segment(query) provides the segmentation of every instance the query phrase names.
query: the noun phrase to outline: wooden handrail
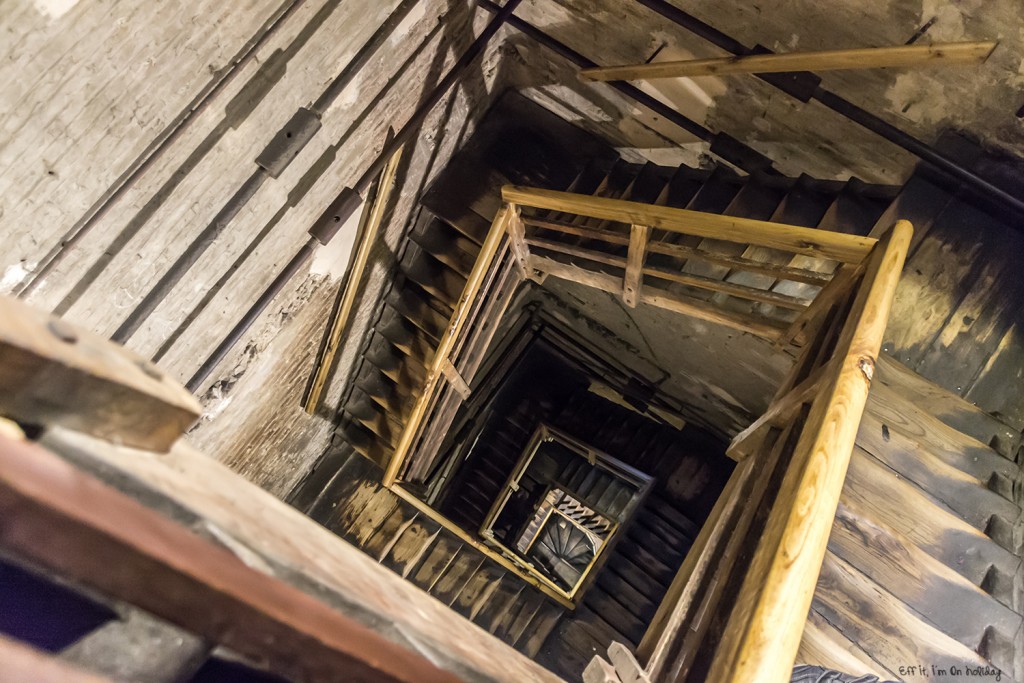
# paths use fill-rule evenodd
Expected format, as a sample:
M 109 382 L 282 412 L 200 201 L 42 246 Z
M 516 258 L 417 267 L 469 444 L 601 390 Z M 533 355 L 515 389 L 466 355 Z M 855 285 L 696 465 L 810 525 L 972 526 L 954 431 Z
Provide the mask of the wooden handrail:
M 776 498 L 715 653 L 708 679 L 731 683 L 788 681 L 814 591 L 866 400 L 894 295 L 910 242 L 912 227 L 907 221 L 898 221 L 873 249 L 865 264 L 865 275 L 834 350 L 835 366 L 824 378 L 792 454 Z
M 779 249 L 816 257 L 832 259 L 850 263 L 859 263 L 877 241 L 871 238 L 809 228 L 614 199 L 547 190 L 506 185 L 501 189 L 504 201 L 526 207 L 563 212 L 633 225 L 645 225 L 653 228 L 697 236 Z
M 475 303 L 477 295 L 492 264 L 504 237 L 515 214 L 514 208 L 505 206 L 498 211 L 457 304 L 451 320 L 440 342 L 428 372 L 423 390 L 420 394 L 406 423 L 398 443 L 386 469 L 382 482 L 385 487 L 394 486 L 433 399 L 438 382 L 443 376 L 443 367 L 466 324 L 468 313 Z

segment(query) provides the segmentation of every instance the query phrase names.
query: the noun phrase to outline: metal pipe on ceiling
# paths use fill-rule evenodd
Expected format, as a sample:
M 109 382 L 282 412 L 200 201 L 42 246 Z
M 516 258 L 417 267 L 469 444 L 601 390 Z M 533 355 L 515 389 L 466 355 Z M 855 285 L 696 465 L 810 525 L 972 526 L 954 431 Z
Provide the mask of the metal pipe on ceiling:
M 830 109 L 909 152 L 946 175 L 965 184 L 982 195 L 1020 214 L 1024 214 L 1024 202 L 967 169 L 922 141 L 905 132 L 878 116 L 871 113 L 821 86 L 820 80 L 812 74 L 805 74 L 819 81 L 809 92 L 809 96 Z M 666 0 L 635 0 L 659 15 L 722 49 L 734 55 L 749 55 L 764 51 L 749 48 L 724 33 L 675 6 Z M 758 76 L 762 80 L 785 91 L 776 78 Z
M 188 390 L 196 393 L 202 384 L 282 290 L 312 256 L 318 244 L 326 244 L 346 221 L 349 215 L 360 206 L 361 198 L 398 148 L 410 141 L 430 112 L 460 78 L 466 70 L 483 51 L 491 39 L 523 0 L 509 0 L 488 24 L 418 107 L 404 126 L 384 147 L 376 159 L 357 181 L 355 188 L 343 188 L 338 200 L 310 228 L 310 238 L 268 286 L 185 385 Z

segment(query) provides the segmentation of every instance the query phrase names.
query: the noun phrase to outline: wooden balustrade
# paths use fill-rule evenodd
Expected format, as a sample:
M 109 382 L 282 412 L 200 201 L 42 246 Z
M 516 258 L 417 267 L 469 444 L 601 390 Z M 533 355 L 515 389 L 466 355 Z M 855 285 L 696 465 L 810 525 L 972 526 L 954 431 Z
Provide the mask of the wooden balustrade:
M 499 211 L 428 373 L 427 378 L 385 476 L 385 485 L 394 485 L 402 472 L 424 472 L 471 381 L 497 323 L 520 279 L 555 276 L 618 295 L 629 306 L 647 304 L 710 321 L 800 349 L 796 364 L 765 414 L 735 439 L 727 452 L 741 462 L 671 588 L 639 650 L 652 680 L 783 681 L 789 678 L 820 567 L 912 228 L 900 220 L 881 240 L 799 227 L 561 192 L 506 186 L 502 192 L 507 205 Z M 807 299 L 774 290 L 776 282 L 809 284 Z M 736 256 L 751 245 L 785 252 L 786 258 Z M 821 260 L 814 269 L 788 266 L 796 253 Z M 764 287 L 751 287 L 738 273 L 756 273 Z M 495 275 L 515 271 L 520 278 Z M 499 303 L 480 303 L 491 296 Z
M 794 367 L 765 414 L 734 439 L 727 453 L 741 462 L 693 547 L 698 557 L 687 558 L 638 651 L 652 680 L 692 681 L 787 681 L 790 675 L 814 591 L 870 385 L 895 290 L 913 231 L 908 222 L 900 220 L 876 245 L 863 263 L 837 274 L 834 287 L 822 291 L 807 315 L 794 323 L 808 339 Z M 701 615 L 714 614 L 709 624 Z

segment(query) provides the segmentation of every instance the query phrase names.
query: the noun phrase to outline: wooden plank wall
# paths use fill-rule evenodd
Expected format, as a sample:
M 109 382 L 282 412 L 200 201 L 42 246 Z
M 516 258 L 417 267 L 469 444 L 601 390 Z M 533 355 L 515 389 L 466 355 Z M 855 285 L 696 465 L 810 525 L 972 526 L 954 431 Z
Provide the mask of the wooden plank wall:
M 1024 311 L 1019 304 L 1024 296 L 1024 280 L 1020 279 L 1018 265 L 1024 254 L 1024 236 L 1019 227 L 1020 219 L 981 207 L 978 202 L 920 170 L 910 179 L 878 225 L 893 217 L 906 217 L 914 223 L 915 235 L 893 309 L 883 349 L 912 370 L 992 414 L 1019 432 L 1024 429 L 1024 394 L 1018 389 L 1024 374 Z M 949 134 L 939 144 L 967 166 L 991 171 L 993 156 L 959 136 Z
M 57 255 L 52 270 L 29 290 L 27 300 L 109 337 L 162 276 L 207 227 L 256 168 L 254 160 L 299 107 L 313 103 L 362 46 L 382 32 L 380 47 L 323 115 L 323 127 L 279 178 L 265 180 L 216 240 L 127 341 L 128 346 L 158 361 L 175 379 L 186 382 L 307 237 L 306 230 L 345 185 L 352 185 L 375 158 L 389 126 L 399 128 L 490 17 L 462 0 L 354 0 L 250 0 L 246 3 L 113 1 L 79 3 L 58 19 L 42 14 L 33 0 L 6 1 L 0 25 L 9 37 L 1 48 L 3 130 L 0 140 L 0 231 L 8 248 L 0 258 L 0 292 L 21 291 L 49 256 Z M 345 269 L 354 231 L 350 225 L 289 286 L 200 389 L 209 418 L 230 408 L 234 429 L 199 426 L 196 441 L 279 495 L 286 493 L 327 443 L 329 423 L 305 417 L 297 406 L 323 323 Z M 401 170 L 390 221 L 371 262 L 367 297 L 382 283 L 418 191 L 464 138 L 503 80 L 495 64 L 502 35 L 430 117 Z M 193 107 L 194 111 L 176 133 L 76 239 L 75 232 L 153 146 Z M 288 455 L 276 467 L 265 462 L 281 449 Z M 356 316 L 353 333 L 367 322 Z M 337 400 L 338 386 L 325 401 Z

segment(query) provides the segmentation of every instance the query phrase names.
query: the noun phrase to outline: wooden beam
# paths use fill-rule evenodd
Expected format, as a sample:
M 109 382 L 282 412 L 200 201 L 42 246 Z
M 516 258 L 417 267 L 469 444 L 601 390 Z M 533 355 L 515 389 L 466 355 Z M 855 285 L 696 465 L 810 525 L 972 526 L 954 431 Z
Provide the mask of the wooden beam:
M 746 573 L 710 668 L 708 680 L 738 683 L 757 680 L 769 683 L 789 681 L 856 438 L 893 299 L 912 234 L 911 224 L 899 220 L 877 245 L 865 265 L 865 277 L 835 348 L 836 367 L 825 379 L 800 434 L 756 550 Z
M 646 286 L 640 293 L 640 302 L 649 304 L 770 339 L 775 339 L 783 332 L 783 326 L 773 321 L 735 314 L 696 300 L 682 297 L 671 292 Z M 621 279 L 605 274 L 566 264 L 543 257 L 535 256 L 532 263 L 535 268 L 552 276 L 573 281 L 618 295 L 622 292 Z
M 426 381 L 407 422 L 385 471 L 382 482 L 385 487 L 392 487 L 397 479 L 429 408 L 434 400 L 435 389 L 442 374 L 443 363 L 447 361 L 466 324 L 470 311 L 476 304 L 477 297 L 507 231 L 508 222 L 513 214 L 508 207 L 502 207 L 497 213 L 461 295 L 429 368 Z
M 63 426 L 107 440 L 161 452 L 166 451 L 195 421 L 202 412 L 201 406 L 192 395 L 146 359 L 126 348 L 9 297 L 0 298 L 0 415 L 25 424 L 40 426 Z
M 442 373 L 451 386 L 463 401 L 469 400 L 471 394 L 471 390 L 469 386 L 462 376 L 454 366 L 450 360 L 446 360 L 441 367 Z
M 309 595 L 247 565 L 240 557 L 82 472 L 39 445 L 0 436 L 0 548 L 87 588 L 136 606 L 219 645 L 266 664 L 273 673 L 300 681 L 355 680 L 453 683 L 461 679 L 441 669 L 421 655 L 392 642 Z
M 759 289 L 722 280 L 654 267 L 646 267 L 643 272 L 647 275 L 689 286 L 723 293 L 745 299 L 769 304 L 793 310 L 804 310 L 809 301 L 767 290 Z
M 727 449 L 726 454 L 735 461 L 742 461 L 758 450 L 764 432 L 771 426 L 782 426 L 804 404 L 812 399 L 817 392 L 824 376 L 832 368 L 832 361 L 816 368 L 805 380 L 770 405 L 767 411 L 749 426 L 734 437 Z
M 547 190 L 506 185 L 501 189 L 504 200 L 518 205 L 563 212 L 627 224 L 639 224 L 667 231 L 746 244 L 753 244 L 811 256 L 855 263 L 860 262 L 877 240 L 870 238 L 783 224 L 653 205 L 636 202 Z
M 768 54 L 674 61 L 584 69 L 578 75 L 586 81 L 629 81 L 731 74 L 749 74 L 884 68 L 914 68 L 979 64 L 984 62 L 998 44 L 989 40 L 972 42 L 938 43 L 930 45 L 908 45 L 778 54 Z
M 537 238 L 527 238 L 526 242 L 531 246 L 611 266 L 626 269 L 626 258 L 615 256 L 565 243 Z
M 373 198 L 366 203 L 360 222 L 359 241 L 353 262 L 348 270 L 340 303 L 330 320 L 327 342 L 315 363 L 314 376 L 304 404 L 305 412 L 313 414 L 320 400 L 356 300 L 372 247 L 376 244 L 378 234 L 389 198 L 394 185 L 404 147 L 399 147 L 391 157 L 383 170 Z
M 631 225 L 629 246 L 627 256 L 626 270 L 623 281 L 623 290 L 622 297 L 625 304 L 631 308 L 635 308 L 642 287 L 643 267 L 646 255 L 646 249 L 651 229 L 645 225 L 635 225 Z
M 524 218 L 524 223 L 530 226 L 557 231 L 562 233 L 580 236 L 589 239 L 602 241 L 625 246 L 629 245 L 629 236 L 615 231 L 569 224 L 555 221 L 532 218 Z

